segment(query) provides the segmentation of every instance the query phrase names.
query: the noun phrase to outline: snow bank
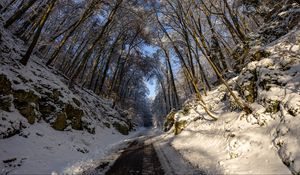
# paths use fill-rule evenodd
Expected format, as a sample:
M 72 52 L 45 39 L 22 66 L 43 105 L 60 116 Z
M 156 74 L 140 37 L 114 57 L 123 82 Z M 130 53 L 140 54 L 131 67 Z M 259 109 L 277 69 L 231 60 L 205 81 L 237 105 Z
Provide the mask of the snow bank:
M 129 135 L 125 136 L 112 129 L 98 127 L 95 136 L 83 131 L 65 131 L 63 132 L 54 130 L 46 123 L 42 122 L 31 126 L 23 130 L 21 135 L 19 135 L 6 139 L 0 139 L 0 150 L 1 159 L 0 166 L 1 174 L 50 174 L 55 172 L 60 173 L 76 174 L 80 173 L 84 170 L 84 166 L 91 166 L 96 163 L 100 159 L 106 156 L 110 153 L 111 150 L 119 146 L 117 143 L 123 143 L 127 139 L 136 135 L 138 133 L 132 133 Z M 4 163 L 3 160 L 15 159 L 14 161 L 8 163 Z
M 202 107 L 192 100 L 186 102 L 182 110 L 178 111 L 174 117 L 174 127 L 166 134 L 175 133 L 179 134 L 167 139 L 170 145 L 174 148 L 189 162 L 193 165 L 210 174 L 292 174 L 300 174 L 300 168 L 300 91 L 300 31 L 296 28 L 283 37 L 261 48 L 268 55 L 259 60 L 250 62 L 242 71 L 240 75 L 230 80 L 229 83 L 236 94 L 240 94 L 239 98 L 243 99 L 248 102 L 253 110 L 252 114 L 248 115 L 238 110 L 237 106 L 230 96 L 225 86 L 222 85 L 210 92 L 204 98 L 210 109 L 218 114 L 219 118 L 217 121 L 213 121 L 205 112 Z M 182 124 L 176 126 L 176 122 Z

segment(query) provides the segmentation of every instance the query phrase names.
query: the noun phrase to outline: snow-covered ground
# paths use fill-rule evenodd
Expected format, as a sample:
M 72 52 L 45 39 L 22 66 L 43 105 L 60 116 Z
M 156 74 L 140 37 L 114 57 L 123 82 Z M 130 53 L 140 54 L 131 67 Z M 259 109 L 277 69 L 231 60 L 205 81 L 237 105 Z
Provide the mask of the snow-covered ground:
M 126 136 L 123 135 L 113 129 L 103 128 L 97 128 L 96 134 L 92 135 L 83 131 L 65 131 L 63 132 L 54 130 L 46 123 L 39 123 L 23 130 L 22 134 L 23 136 L 16 136 L 6 139 L 0 140 L 0 152 L 1 158 L 0 167 L 1 171 L 0 174 L 5 174 L 9 172 L 11 174 L 43 174 L 60 173 L 77 174 L 82 172 L 85 167 L 92 166 L 97 160 L 102 158 L 113 152 L 122 145 L 129 139 L 136 136 L 140 131 L 133 132 Z M 3 163 L 3 160 L 10 160 L 15 158 L 17 159 L 9 163 Z
M 131 138 L 136 136 L 141 130 L 132 132 L 127 135 L 123 135 L 118 131 L 118 127 L 122 126 L 123 131 L 128 132 L 123 126 L 127 127 L 129 122 L 124 114 L 121 115 L 119 110 L 112 108 L 112 102 L 100 98 L 91 91 L 74 86 L 72 90 L 68 87 L 66 78 L 60 73 L 44 66 L 43 60 L 33 54 L 27 66 L 23 66 L 18 62 L 24 52 L 27 48 L 21 40 L 15 37 L 7 30 L 3 29 L 1 18 L 0 19 L 0 74 L 1 78 L 0 101 L 0 174 L 25 174 L 78 173 L 82 172 L 86 166 L 90 166 L 117 149 Z M 68 118 L 67 107 L 72 114 L 72 118 Z M 63 114 L 62 120 L 57 119 Z M 57 123 L 56 131 L 54 128 Z
M 183 130 L 180 134 L 173 137 L 166 136 L 174 133 L 174 126 L 166 135 L 164 140 L 180 153 L 182 157 L 193 165 L 210 174 L 295 174 L 300 173 L 300 80 L 300 33 L 299 29 L 295 29 L 285 36 L 263 48 L 262 49 L 270 53 L 270 55 L 258 61 L 251 62 L 245 67 L 240 75 L 230 80 L 229 83 L 233 89 L 242 91 L 244 99 L 254 100 L 254 103 L 249 103 L 254 112 L 250 115 L 234 110 L 236 106 L 223 84 L 207 94 L 209 95 L 204 98 L 210 109 L 216 113 L 219 118 L 217 121 L 212 120 L 205 112 L 202 107 L 192 100 L 186 102 L 184 108 L 176 113 L 174 117 L 175 121 L 184 125 Z
M 144 143 L 153 143 L 154 147 L 159 159 L 165 174 L 168 175 L 186 175 L 193 174 L 198 175 L 205 174 L 205 172 L 200 169 L 197 168 L 192 166 L 191 163 L 184 159 L 180 153 L 170 145 L 170 143 L 172 136 L 171 134 L 161 134 L 149 140 Z

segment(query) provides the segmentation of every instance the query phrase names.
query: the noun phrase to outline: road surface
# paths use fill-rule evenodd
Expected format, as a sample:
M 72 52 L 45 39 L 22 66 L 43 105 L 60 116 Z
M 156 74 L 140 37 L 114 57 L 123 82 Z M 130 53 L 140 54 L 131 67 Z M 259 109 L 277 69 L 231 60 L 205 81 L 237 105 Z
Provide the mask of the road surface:
M 164 174 L 160 163 L 156 153 L 152 144 L 145 144 L 143 140 L 135 140 L 135 141 L 130 144 L 130 145 L 121 155 L 115 162 L 112 166 L 106 173 L 108 175 L 122 175 L 126 174 L 131 175 L 159 175 Z
M 192 166 L 189 162 L 185 161 L 182 157 L 169 143 L 168 139 L 164 139 L 154 132 L 150 130 L 146 132 L 128 142 L 124 142 L 118 151 L 113 152 L 106 157 L 98 163 L 97 166 L 88 169 L 81 174 L 84 175 L 101 175 L 105 174 L 110 175 L 164 175 L 162 174 L 171 175 L 205 175 L 205 172 L 197 168 Z

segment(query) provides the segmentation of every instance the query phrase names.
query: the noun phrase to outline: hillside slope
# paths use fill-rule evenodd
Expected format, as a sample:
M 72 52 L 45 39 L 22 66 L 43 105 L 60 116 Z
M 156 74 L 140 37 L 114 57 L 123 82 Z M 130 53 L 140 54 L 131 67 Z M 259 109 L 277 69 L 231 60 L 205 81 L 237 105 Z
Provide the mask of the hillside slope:
M 299 13 L 299 5 L 293 4 L 293 8 L 284 6 L 260 29 L 258 33 L 252 34 L 253 40 L 249 43 L 250 51 L 246 53 L 241 52 L 240 54 L 244 59 L 244 67 L 238 67 L 241 71 L 238 76 L 229 80 L 228 82 L 233 90 L 240 98 L 248 103 L 253 111 L 252 114 L 247 115 L 240 110 L 224 85 L 218 87 L 212 91 L 204 98 L 212 111 L 216 112 L 219 117 L 217 121 L 212 120 L 198 103 L 192 99 L 186 102 L 183 108 L 179 112 L 169 114 L 165 123 L 166 130 L 172 128 L 167 134 L 176 134 L 169 141 L 171 146 L 181 153 L 183 157 L 194 165 L 210 173 L 238 174 L 300 174 L 300 131 L 299 127 L 300 123 L 300 38 Z M 294 25 L 290 28 L 283 25 Z
M 82 160 L 101 157 L 116 143 L 129 137 L 129 131 L 133 129 L 132 124 L 126 113 L 119 109 L 114 109 L 111 102 L 100 98 L 92 92 L 75 86 L 71 89 L 68 87 L 66 78 L 59 73 L 44 66 L 41 59 L 35 55 L 32 56 L 31 62 L 26 66 L 17 63 L 26 49 L 23 42 L 14 36 L 7 30 L 3 29 L 2 21 L 0 21 L 0 111 L 0 174 L 13 173 L 13 174 L 24 173 L 28 174 L 45 173 L 49 174 L 53 171 L 63 171 L 67 166 Z

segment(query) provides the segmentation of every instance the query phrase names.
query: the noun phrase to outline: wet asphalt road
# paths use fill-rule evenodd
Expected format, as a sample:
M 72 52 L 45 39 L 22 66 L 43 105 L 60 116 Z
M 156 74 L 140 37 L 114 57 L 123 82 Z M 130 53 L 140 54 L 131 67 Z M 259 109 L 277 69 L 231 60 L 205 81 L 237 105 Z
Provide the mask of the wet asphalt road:
M 152 144 L 148 145 L 144 144 L 144 141 L 135 140 L 137 141 L 133 141 L 130 145 L 121 155 L 115 162 L 112 166 L 106 173 L 106 175 L 159 175 L 164 174 L 160 163 L 156 153 Z

